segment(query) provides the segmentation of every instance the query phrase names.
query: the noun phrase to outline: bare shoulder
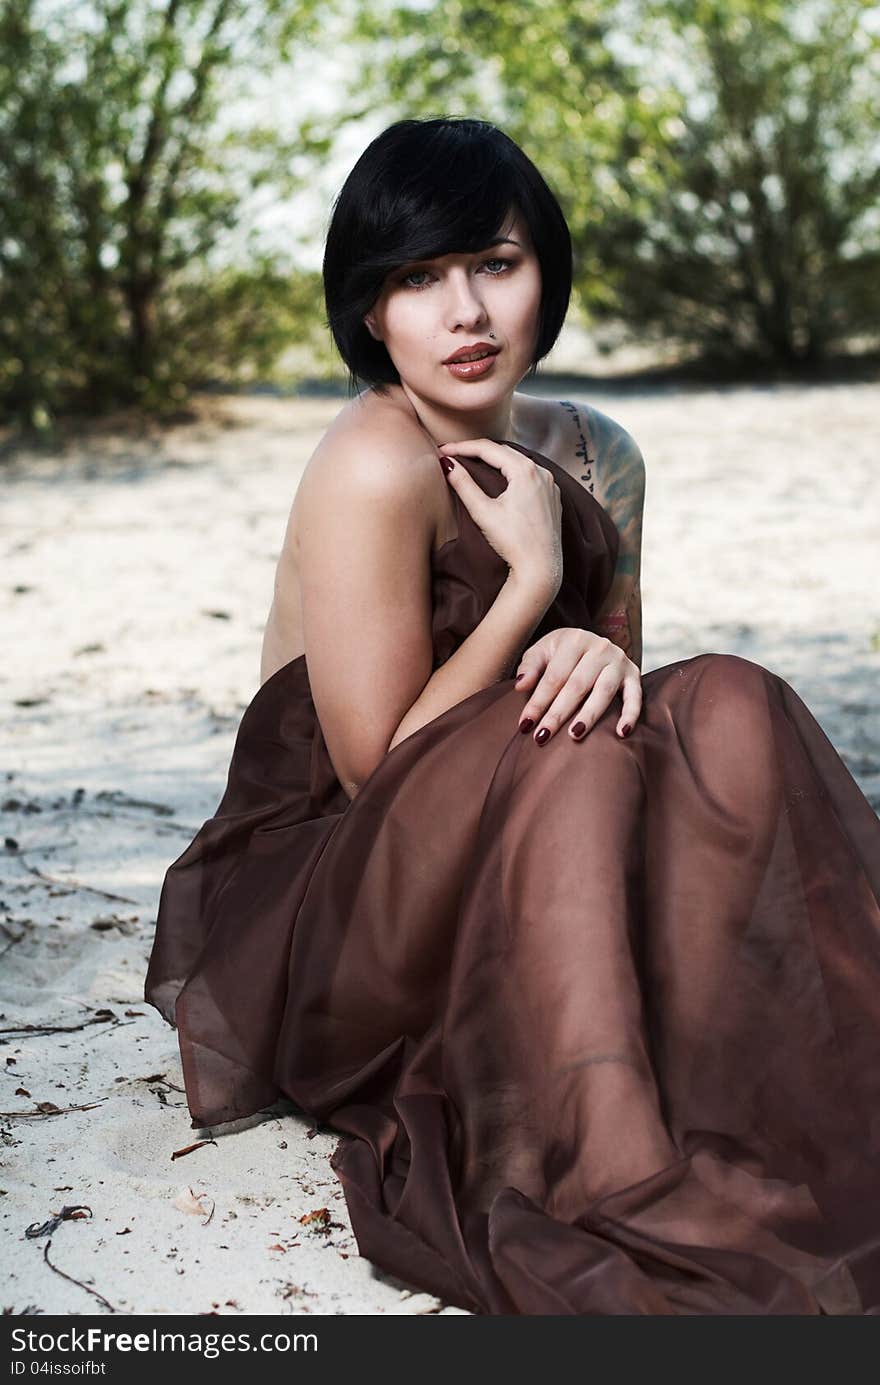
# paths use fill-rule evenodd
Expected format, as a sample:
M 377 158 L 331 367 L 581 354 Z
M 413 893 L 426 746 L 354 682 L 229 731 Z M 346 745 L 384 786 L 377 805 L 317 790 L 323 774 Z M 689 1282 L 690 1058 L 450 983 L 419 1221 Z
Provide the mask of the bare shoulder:
M 320 440 L 306 464 L 292 507 L 286 543 L 297 548 L 306 525 L 323 523 L 334 508 L 354 498 L 359 504 L 388 503 L 400 509 L 401 516 L 411 515 L 413 522 L 433 540 L 439 518 L 438 501 L 446 495 L 437 461 L 437 450 L 423 429 L 398 408 L 379 399 L 360 396 L 342 409 Z
M 318 586 L 342 585 L 350 568 L 366 568 L 378 543 L 390 564 L 400 563 L 399 582 L 414 592 L 428 567 L 427 555 L 436 542 L 438 499 L 449 504 L 446 484 L 436 460 L 436 450 L 421 429 L 384 410 L 359 408 L 357 399 L 340 411 L 309 456 L 293 497 L 275 572 L 272 604 L 267 619 L 261 663 L 261 683 L 286 661 L 304 652 L 306 644 L 302 594 Z M 331 555 L 336 565 L 330 581 L 324 559 Z
M 643 495 L 645 468 L 641 450 L 635 439 L 621 423 L 592 404 L 570 400 L 547 400 L 548 432 L 548 453 L 584 486 L 607 509 L 618 509 L 628 498 L 637 500 Z

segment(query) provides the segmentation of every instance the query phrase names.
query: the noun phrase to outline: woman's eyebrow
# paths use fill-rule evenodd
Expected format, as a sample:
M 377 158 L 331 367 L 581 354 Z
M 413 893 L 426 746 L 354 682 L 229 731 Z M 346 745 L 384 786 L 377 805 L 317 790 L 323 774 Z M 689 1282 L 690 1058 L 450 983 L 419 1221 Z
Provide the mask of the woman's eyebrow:
M 501 237 L 488 243 L 479 250 L 461 253 L 476 255 L 482 254 L 486 250 L 500 244 L 510 244 L 522 249 L 521 243 L 510 237 Z M 412 268 L 419 266 L 433 263 L 437 260 L 447 257 L 444 254 L 434 256 L 426 256 L 419 259 L 415 259 L 402 262 L 398 269 L 407 267 Z
M 521 243 L 512 238 L 506 237 L 501 237 L 487 243 L 478 250 L 459 253 L 465 254 L 478 255 L 482 253 L 486 250 L 500 244 L 512 244 L 518 248 L 522 248 Z M 407 264 L 415 264 L 430 263 L 438 259 L 445 258 L 447 254 L 451 254 L 456 252 L 446 252 L 446 254 L 440 254 L 433 256 L 426 256 L 416 260 L 406 261 Z

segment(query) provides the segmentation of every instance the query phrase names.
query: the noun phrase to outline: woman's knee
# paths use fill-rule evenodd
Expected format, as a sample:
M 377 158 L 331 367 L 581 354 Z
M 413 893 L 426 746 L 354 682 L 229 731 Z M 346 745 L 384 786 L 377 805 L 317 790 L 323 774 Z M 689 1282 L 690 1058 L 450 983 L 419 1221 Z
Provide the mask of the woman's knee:
M 739 654 L 714 652 L 697 656 L 693 661 L 699 674 L 698 685 L 701 696 L 709 700 L 720 698 L 728 702 L 742 699 L 747 709 L 762 713 L 766 708 L 766 699 L 768 680 L 772 675 L 761 665 Z

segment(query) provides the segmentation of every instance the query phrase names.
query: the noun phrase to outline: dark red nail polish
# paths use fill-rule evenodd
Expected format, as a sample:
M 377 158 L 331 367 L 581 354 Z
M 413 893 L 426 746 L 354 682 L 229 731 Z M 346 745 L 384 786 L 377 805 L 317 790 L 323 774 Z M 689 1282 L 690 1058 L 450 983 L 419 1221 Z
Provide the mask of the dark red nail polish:
M 586 727 L 585 723 L 578 721 L 571 729 L 573 737 L 581 738 L 586 731 Z
M 454 464 L 450 458 L 443 456 L 439 458 L 440 465 L 445 474 L 448 474 L 453 468 Z
M 549 728 L 543 727 L 537 734 L 535 737 L 536 744 L 541 745 L 545 744 L 550 737 L 551 733 Z
M 625 737 L 629 735 L 632 729 L 632 728 L 629 724 L 622 726 L 621 733 L 621 738 Z
M 520 723 L 520 731 L 524 734 L 528 732 L 535 725 L 534 719 L 531 718 L 527 718 Z

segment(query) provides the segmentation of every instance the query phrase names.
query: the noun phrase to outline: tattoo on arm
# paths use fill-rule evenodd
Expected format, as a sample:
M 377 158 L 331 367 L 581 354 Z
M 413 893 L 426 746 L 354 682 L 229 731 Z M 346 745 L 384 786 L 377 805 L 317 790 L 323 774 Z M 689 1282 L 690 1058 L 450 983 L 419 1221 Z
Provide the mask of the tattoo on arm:
M 578 406 L 568 401 L 560 401 L 563 408 L 568 412 L 576 434 L 576 440 L 574 451 L 578 461 L 579 480 L 583 483 L 590 493 L 594 494 L 595 480 L 594 476 L 595 456 L 590 457 L 590 448 L 582 426 Z
M 641 451 L 633 438 L 620 424 L 593 407 L 560 401 L 568 414 L 574 431 L 575 453 L 581 465 L 577 476 L 612 519 L 620 535 L 620 546 L 612 586 L 597 617 L 596 629 L 619 645 L 633 662 L 641 667 L 642 647 L 640 575 L 642 528 L 645 486 L 645 467 Z
M 596 621 L 596 632 L 605 636 L 620 647 L 627 656 L 641 669 L 642 657 L 641 602 L 638 578 L 634 582 L 629 583 L 623 599 L 604 612 L 600 613 Z

